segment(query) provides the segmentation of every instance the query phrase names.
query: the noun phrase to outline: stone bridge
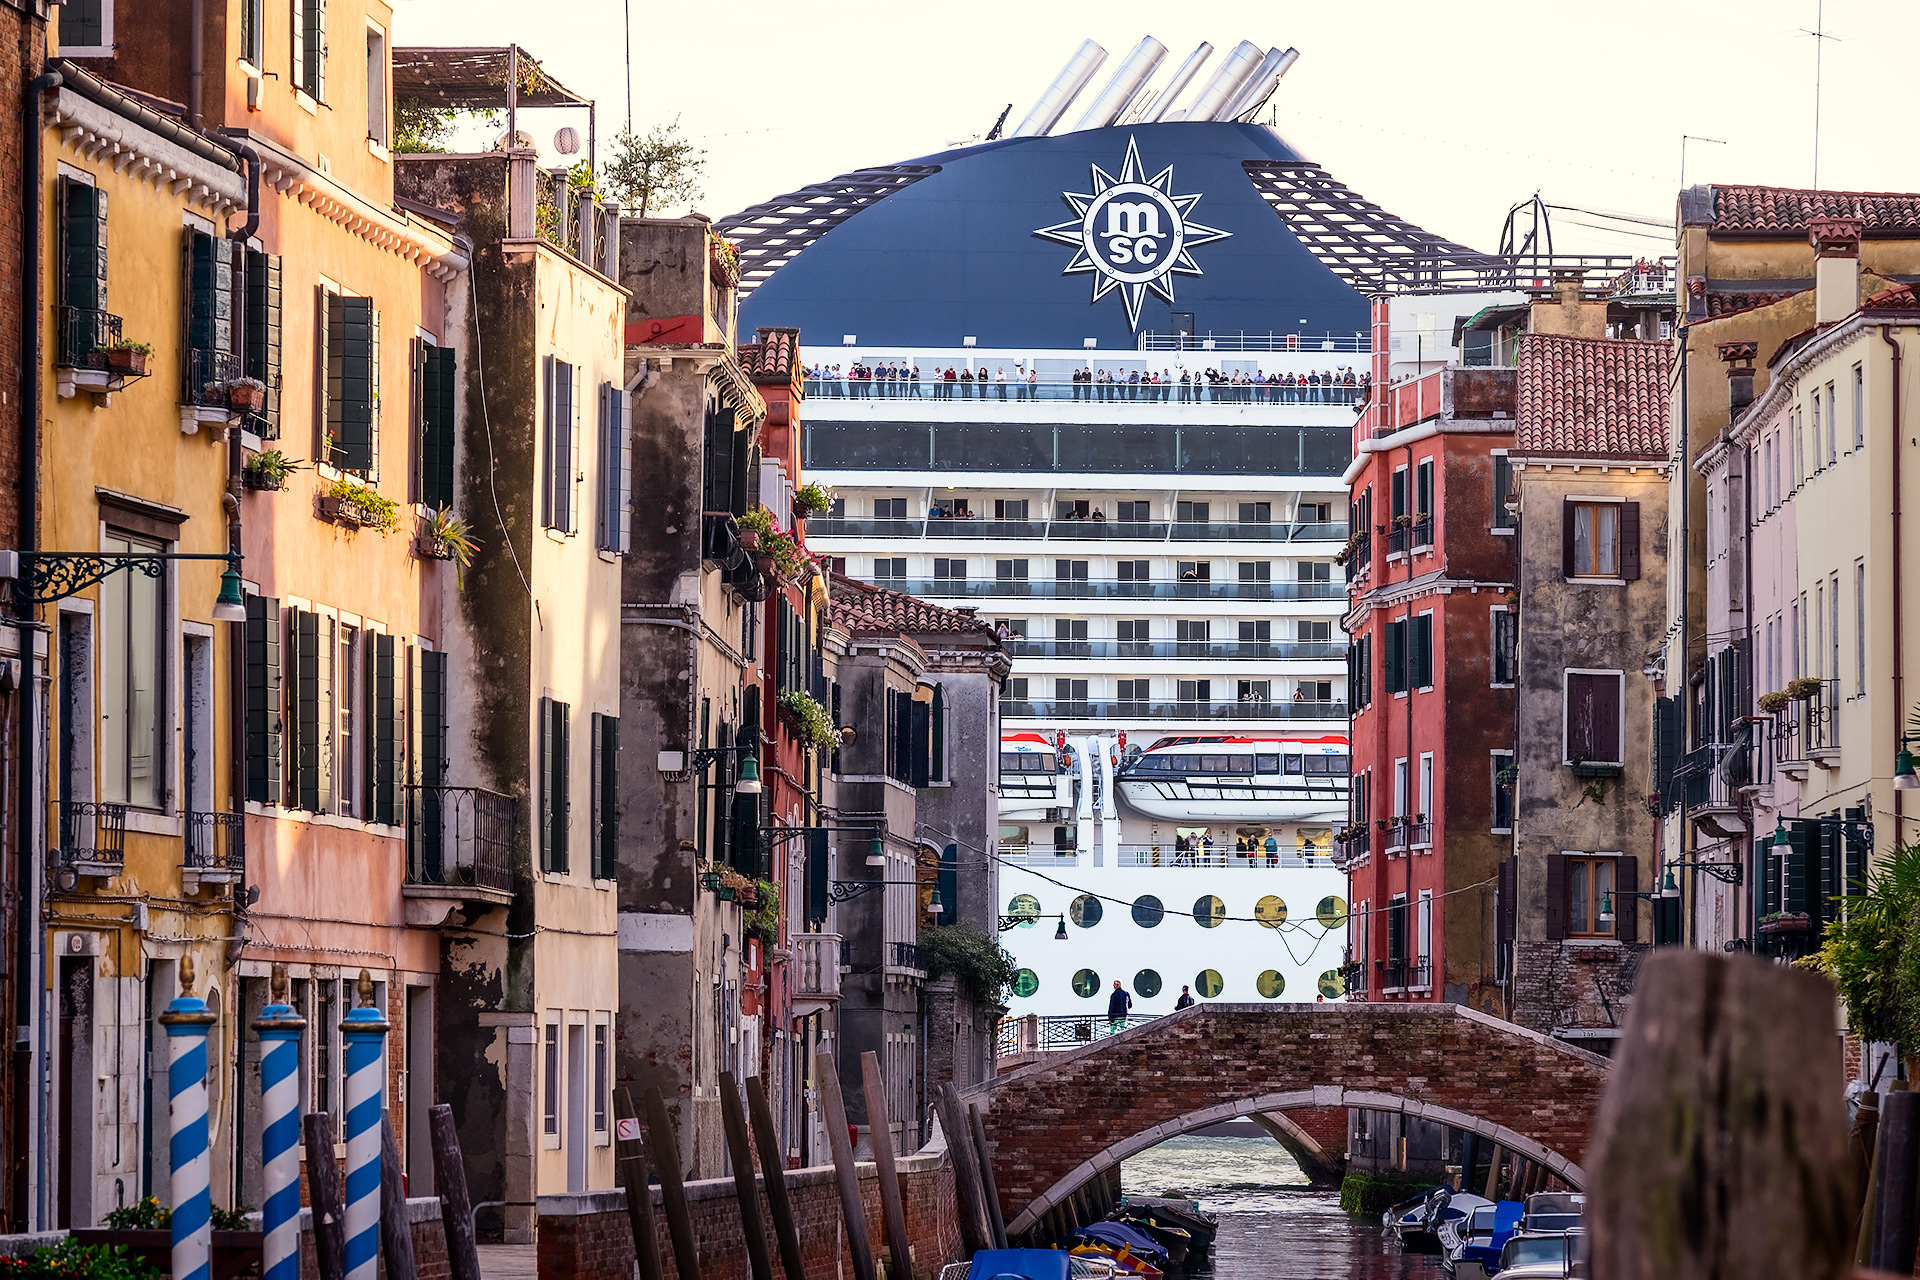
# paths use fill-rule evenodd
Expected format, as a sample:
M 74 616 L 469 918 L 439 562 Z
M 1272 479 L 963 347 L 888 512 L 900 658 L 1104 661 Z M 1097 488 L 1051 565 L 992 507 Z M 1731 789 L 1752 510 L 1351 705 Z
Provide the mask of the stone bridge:
M 1200 1004 L 1076 1049 L 1057 1053 L 968 1091 L 967 1100 L 982 1107 L 1009 1233 L 1023 1232 L 1092 1177 L 1168 1138 L 1232 1118 L 1306 1108 L 1339 1107 L 1406 1113 L 1482 1135 L 1545 1166 L 1571 1187 L 1583 1186 L 1582 1156 L 1607 1077 L 1607 1059 L 1459 1005 L 1293 1004 Z

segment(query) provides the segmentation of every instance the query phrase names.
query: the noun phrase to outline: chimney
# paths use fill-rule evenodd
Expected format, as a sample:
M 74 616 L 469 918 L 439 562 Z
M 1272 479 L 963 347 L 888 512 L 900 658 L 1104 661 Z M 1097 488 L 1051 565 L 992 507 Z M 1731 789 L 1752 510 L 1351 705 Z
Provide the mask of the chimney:
M 1815 319 L 1820 326 L 1836 322 L 1854 313 L 1859 307 L 1860 245 L 1861 223 L 1852 219 L 1815 220 L 1809 225 L 1810 241 L 1816 254 Z
M 1754 399 L 1754 363 L 1757 356 L 1757 341 L 1736 341 L 1717 344 L 1717 354 L 1727 366 L 1730 404 L 1730 421 L 1737 420 Z

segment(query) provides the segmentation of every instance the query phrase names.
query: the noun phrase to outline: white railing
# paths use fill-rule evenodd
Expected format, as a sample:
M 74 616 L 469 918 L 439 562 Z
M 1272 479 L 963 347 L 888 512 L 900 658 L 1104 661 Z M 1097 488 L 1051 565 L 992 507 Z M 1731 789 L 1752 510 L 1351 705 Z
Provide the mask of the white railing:
M 832 933 L 801 933 L 791 937 L 796 959 L 794 985 L 794 998 L 817 1001 L 838 1001 L 841 995 L 841 935 Z

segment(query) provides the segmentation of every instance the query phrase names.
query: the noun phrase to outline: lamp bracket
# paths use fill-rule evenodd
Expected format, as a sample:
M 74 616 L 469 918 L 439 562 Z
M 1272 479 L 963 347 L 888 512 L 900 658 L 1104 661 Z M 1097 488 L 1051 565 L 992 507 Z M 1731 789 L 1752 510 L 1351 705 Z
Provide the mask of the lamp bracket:
M 77 594 L 122 570 L 132 570 L 157 579 L 165 563 L 173 561 L 223 561 L 236 570 L 242 558 L 239 553 L 73 553 L 27 552 L 20 555 L 20 575 L 13 585 L 16 598 L 22 604 L 47 604 Z
M 1682 868 L 1695 870 L 1728 885 L 1738 885 L 1744 882 L 1744 867 L 1738 863 L 1675 859 L 1666 862 L 1662 865 L 1667 868 Z
M 832 902 L 841 902 L 852 900 L 876 889 L 891 885 L 920 887 L 920 882 L 913 880 L 882 880 L 844 881 L 835 881 L 831 883 L 829 897 Z

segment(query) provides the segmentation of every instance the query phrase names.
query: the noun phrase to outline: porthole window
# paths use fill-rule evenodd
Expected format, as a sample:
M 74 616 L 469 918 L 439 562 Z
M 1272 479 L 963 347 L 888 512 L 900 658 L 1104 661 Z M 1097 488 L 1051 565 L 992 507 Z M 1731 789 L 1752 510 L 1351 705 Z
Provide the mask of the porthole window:
M 1225 903 L 1217 896 L 1205 895 L 1195 901 L 1192 911 L 1193 918 L 1202 928 L 1215 928 L 1225 919 Z
M 1194 987 L 1196 994 L 1203 998 L 1213 998 L 1218 996 L 1224 988 L 1223 979 L 1216 970 L 1207 969 L 1200 972 L 1195 978 Z
M 1072 988 L 1077 996 L 1089 998 L 1096 996 L 1100 990 L 1100 975 L 1092 969 L 1082 969 L 1077 971 L 1072 980 Z
M 1159 994 L 1162 988 L 1162 981 L 1160 975 L 1152 969 L 1142 969 L 1134 976 L 1133 985 L 1135 994 L 1143 999 L 1153 998 Z
M 1284 976 L 1276 970 L 1268 970 L 1261 973 L 1256 980 L 1256 989 L 1264 999 L 1277 999 L 1285 992 L 1286 984 Z
M 1270 929 L 1276 929 L 1286 922 L 1288 915 L 1288 909 L 1284 900 L 1276 895 L 1265 895 L 1257 902 L 1255 908 L 1255 916 L 1258 922 Z
M 1008 916 L 1018 921 L 1017 928 L 1032 928 L 1040 913 L 1041 905 L 1034 895 L 1022 893 L 1015 896 L 1010 900 L 1007 911 Z
M 1161 901 L 1153 895 L 1142 895 L 1132 905 L 1131 912 L 1134 923 L 1140 928 L 1154 928 L 1165 918 L 1165 909 Z
M 1040 985 L 1037 975 L 1030 969 L 1022 968 L 1016 972 L 1011 988 L 1014 995 L 1020 997 L 1030 997 L 1037 993 Z
M 1099 923 L 1103 915 L 1103 905 L 1100 899 L 1089 894 L 1081 894 L 1073 900 L 1069 908 L 1069 917 L 1075 925 L 1084 928 L 1091 928 Z
M 1316 909 L 1316 918 L 1323 927 L 1333 929 L 1344 926 L 1347 922 L 1347 904 L 1340 896 L 1328 895 L 1320 900 Z
M 1329 1000 L 1341 998 L 1345 993 L 1345 986 L 1337 970 L 1329 969 L 1320 975 L 1317 984 L 1319 994 Z

